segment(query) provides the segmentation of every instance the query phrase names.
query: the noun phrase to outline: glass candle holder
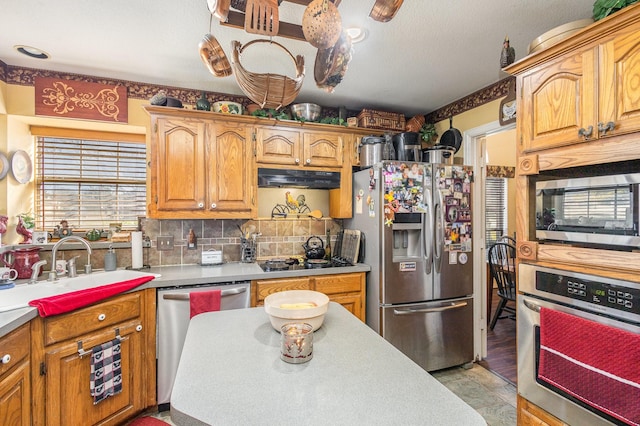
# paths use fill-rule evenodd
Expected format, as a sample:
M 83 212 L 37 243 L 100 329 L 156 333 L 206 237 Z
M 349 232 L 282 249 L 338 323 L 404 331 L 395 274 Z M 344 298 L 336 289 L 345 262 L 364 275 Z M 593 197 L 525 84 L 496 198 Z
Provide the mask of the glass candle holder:
M 308 362 L 313 356 L 313 329 L 311 325 L 306 323 L 289 323 L 281 327 L 281 359 L 286 362 L 296 364 Z

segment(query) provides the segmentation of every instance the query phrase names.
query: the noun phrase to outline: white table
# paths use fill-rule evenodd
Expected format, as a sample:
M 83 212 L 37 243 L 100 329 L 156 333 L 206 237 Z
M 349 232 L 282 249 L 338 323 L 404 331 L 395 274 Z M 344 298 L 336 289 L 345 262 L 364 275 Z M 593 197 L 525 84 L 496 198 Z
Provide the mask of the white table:
M 190 323 L 171 398 L 171 420 L 179 425 L 358 425 L 362 424 L 433 425 L 486 425 L 479 414 L 406 356 L 337 303 L 331 302 L 323 326 L 314 333 L 314 358 L 305 364 L 287 364 L 279 358 L 280 336 L 272 327 L 262 307 L 202 314 L 193 318 Z

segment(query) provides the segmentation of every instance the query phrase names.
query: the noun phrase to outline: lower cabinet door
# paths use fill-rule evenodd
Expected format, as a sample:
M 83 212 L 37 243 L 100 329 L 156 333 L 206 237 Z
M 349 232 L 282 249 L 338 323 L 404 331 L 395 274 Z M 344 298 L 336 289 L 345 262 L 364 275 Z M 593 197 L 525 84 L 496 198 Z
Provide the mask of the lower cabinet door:
M 0 381 L 0 425 L 7 426 L 27 426 L 31 425 L 31 408 L 30 403 L 31 399 L 30 388 L 29 359 L 27 358 L 8 373 Z
M 103 344 L 116 338 L 113 330 L 95 335 L 81 341 L 83 349 L 87 351 L 86 355 L 80 356 L 77 342 L 65 343 L 47 348 L 45 356 L 46 368 L 46 425 L 92 425 L 96 424 L 107 425 L 116 425 L 122 423 L 136 412 L 143 409 L 143 344 L 142 333 L 135 330 L 137 323 L 128 323 L 118 328 L 120 334 L 122 391 L 95 404 L 90 392 L 90 379 L 92 358 L 91 350 L 94 346 Z

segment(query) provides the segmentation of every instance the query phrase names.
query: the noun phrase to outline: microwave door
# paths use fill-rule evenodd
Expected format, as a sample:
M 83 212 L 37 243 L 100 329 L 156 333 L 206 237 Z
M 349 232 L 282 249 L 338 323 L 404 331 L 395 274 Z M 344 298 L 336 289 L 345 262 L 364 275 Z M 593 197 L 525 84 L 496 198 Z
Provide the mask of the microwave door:
M 639 247 L 640 241 L 638 234 L 639 184 L 635 182 L 636 178 L 632 175 L 622 176 L 602 176 L 595 178 L 568 179 L 536 182 L 536 238 L 544 240 L 564 241 L 574 243 L 581 243 L 587 245 Z

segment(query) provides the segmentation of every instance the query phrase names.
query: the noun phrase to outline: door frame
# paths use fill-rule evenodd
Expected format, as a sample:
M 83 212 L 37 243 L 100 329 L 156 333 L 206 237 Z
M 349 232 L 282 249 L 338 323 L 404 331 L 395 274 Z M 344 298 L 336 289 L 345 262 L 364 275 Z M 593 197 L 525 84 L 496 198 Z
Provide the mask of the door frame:
M 487 357 L 487 302 L 486 297 L 487 287 L 485 259 L 485 244 L 484 197 L 486 173 L 486 136 L 495 134 L 514 129 L 516 126 L 515 122 L 502 127 L 498 121 L 494 121 L 468 130 L 463 132 L 463 161 L 465 165 L 472 165 L 474 170 L 474 183 L 472 191 L 472 211 L 475 212 L 472 217 L 473 238 L 472 238 L 474 266 L 473 270 L 474 278 L 474 351 L 476 362 Z

